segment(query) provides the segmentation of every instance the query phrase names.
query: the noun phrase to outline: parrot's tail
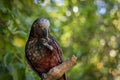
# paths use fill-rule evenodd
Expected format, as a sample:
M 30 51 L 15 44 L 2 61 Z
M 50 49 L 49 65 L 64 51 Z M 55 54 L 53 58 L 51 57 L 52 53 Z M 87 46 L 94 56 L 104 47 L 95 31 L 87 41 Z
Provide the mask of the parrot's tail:
M 57 79 L 58 80 L 67 80 L 66 77 L 65 73 L 61 78 Z

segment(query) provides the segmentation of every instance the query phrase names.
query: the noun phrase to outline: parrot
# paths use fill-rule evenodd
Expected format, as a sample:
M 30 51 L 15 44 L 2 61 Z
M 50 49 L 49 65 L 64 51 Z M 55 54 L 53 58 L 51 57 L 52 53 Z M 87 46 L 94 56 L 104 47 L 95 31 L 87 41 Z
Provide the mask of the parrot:
M 62 63 L 63 61 L 63 52 L 58 42 L 51 36 L 49 28 L 50 26 L 50 21 L 46 18 L 37 18 L 33 23 L 31 27 L 31 28 L 28 39 L 26 43 L 25 50 L 25 54 L 27 61 L 30 66 L 39 76 L 42 80 L 46 77 L 47 72 L 52 68 Z M 66 78 L 65 73 L 63 76 L 56 80 L 66 80 Z

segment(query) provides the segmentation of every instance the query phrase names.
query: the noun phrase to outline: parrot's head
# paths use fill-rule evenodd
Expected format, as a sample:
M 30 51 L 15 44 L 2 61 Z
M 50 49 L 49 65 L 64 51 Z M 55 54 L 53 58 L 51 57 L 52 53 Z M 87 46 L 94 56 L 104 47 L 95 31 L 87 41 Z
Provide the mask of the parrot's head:
M 48 19 L 44 18 L 39 18 L 34 21 L 31 29 L 30 36 L 34 36 L 38 37 L 47 38 L 48 36 L 49 29 L 50 23 Z

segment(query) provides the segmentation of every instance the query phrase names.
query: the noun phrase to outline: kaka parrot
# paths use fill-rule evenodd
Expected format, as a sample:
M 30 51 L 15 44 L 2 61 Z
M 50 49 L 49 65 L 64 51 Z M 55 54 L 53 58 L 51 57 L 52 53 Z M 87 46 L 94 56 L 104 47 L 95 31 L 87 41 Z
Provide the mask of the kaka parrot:
M 47 72 L 52 68 L 62 63 L 63 61 L 63 54 L 61 49 L 59 45 L 56 41 L 50 34 L 49 28 L 50 24 L 49 20 L 44 18 L 39 18 L 35 20 L 32 25 L 28 40 L 26 44 L 25 50 L 25 54 L 28 62 L 34 71 L 40 76 L 42 80 L 44 79 Z M 56 80 L 66 80 L 65 74 L 60 78 Z

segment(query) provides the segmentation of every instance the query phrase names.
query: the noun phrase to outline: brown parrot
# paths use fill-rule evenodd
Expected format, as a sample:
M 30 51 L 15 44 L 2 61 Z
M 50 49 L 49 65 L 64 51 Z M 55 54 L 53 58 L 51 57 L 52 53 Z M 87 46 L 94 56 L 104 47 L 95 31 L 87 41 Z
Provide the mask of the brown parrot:
M 40 76 L 42 80 L 45 78 L 47 72 L 52 68 L 62 63 L 63 61 L 63 54 L 61 49 L 59 45 L 56 41 L 50 34 L 49 29 L 50 23 L 48 19 L 43 18 L 39 18 L 35 20 L 32 25 L 30 33 L 28 40 L 26 44 L 25 51 L 26 57 L 28 62 L 34 71 Z M 65 74 L 60 78 L 56 80 L 66 80 Z

